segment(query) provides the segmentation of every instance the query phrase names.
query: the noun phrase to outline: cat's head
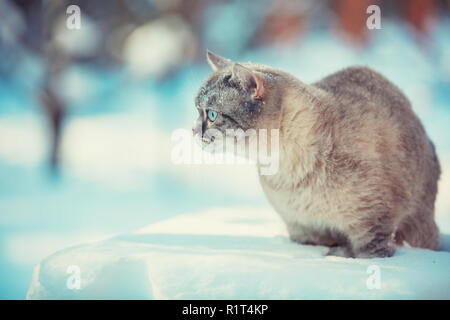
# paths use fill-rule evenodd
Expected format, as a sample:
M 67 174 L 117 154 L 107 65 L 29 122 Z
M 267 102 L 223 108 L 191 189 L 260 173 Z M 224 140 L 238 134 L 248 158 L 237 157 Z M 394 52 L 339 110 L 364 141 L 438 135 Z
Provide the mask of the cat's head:
M 213 138 L 208 132 L 217 130 L 225 136 L 226 130 L 233 129 L 235 130 L 240 129 L 244 131 L 257 128 L 258 119 L 264 105 L 265 94 L 265 90 L 261 75 L 238 63 L 234 63 L 229 60 L 216 55 L 207 50 L 207 59 L 214 72 L 211 75 L 200 89 L 195 100 L 195 106 L 198 110 L 199 116 L 194 125 L 193 130 L 194 135 L 201 137 L 204 143 L 210 143 Z

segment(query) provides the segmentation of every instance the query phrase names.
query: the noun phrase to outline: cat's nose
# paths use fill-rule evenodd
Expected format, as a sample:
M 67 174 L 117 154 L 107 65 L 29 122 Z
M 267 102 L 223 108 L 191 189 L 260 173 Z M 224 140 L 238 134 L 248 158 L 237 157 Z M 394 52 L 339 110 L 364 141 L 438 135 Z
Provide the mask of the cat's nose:
M 202 134 L 202 122 L 200 121 L 196 121 L 193 126 L 192 129 L 193 134 L 194 136 L 199 135 L 201 136 Z

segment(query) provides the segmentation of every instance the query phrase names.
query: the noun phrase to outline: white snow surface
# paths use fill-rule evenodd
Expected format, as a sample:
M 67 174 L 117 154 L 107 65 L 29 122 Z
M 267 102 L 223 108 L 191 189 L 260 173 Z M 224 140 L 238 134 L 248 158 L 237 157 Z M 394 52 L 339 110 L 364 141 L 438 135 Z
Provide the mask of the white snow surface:
M 326 247 L 299 245 L 289 241 L 283 224 L 270 207 L 257 208 L 212 208 L 199 213 L 183 215 L 152 224 L 135 232 L 118 236 L 107 240 L 73 247 L 57 252 L 43 260 L 35 269 L 27 296 L 28 299 L 347 299 L 450 299 L 450 236 L 442 236 L 440 252 L 413 248 L 399 248 L 392 258 L 358 259 L 330 256 Z M 79 289 L 69 289 L 66 282 L 74 273 L 68 273 L 69 266 L 79 266 L 81 285 Z M 374 269 L 378 271 L 380 287 L 376 289 L 366 283 L 373 283 Z

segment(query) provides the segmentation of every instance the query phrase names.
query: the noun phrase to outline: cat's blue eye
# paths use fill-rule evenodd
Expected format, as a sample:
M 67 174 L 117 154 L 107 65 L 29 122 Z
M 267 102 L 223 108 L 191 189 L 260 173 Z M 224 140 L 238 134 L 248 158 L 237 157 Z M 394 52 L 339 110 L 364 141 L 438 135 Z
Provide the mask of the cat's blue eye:
M 214 122 L 217 117 L 217 112 L 213 110 L 208 110 L 208 114 L 207 112 L 208 117 L 211 122 Z

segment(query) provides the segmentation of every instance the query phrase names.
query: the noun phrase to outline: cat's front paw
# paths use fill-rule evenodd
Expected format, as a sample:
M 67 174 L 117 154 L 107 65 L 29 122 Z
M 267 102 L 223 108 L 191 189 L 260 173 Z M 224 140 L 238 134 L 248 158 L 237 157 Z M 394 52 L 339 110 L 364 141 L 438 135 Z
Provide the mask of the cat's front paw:
M 355 254 L 356 259 L 357 258 L 385 258 L 393 256 L 395 252 L 395 248 L 389 245 L 384 246 L 376 248 L 369 250 L 361 250 Z
M 291 241 L 299 244 L 306 245 L 318 245 L 310 239 L 302 235 L 298 235 L 298 234 L 296 235 L 290 235 L 289 237 Z

